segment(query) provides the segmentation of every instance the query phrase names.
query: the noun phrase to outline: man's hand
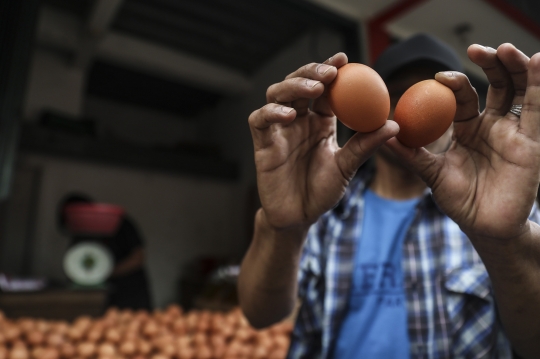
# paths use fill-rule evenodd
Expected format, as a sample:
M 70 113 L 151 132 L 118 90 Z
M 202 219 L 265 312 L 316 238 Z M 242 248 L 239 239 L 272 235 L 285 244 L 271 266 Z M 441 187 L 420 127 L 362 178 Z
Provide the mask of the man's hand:
M 395 139 L 388 142 L 389 146 L 409 164 L 423 179 L 432 190 L 434 199 L 442 210 L 460 226 L 464 232 L 472 238 L 479 237 L 508 240 L 525 234 L 529 229 L 528 217 L 536 197 L 540 175 L 540 53 L 531 60 L 511 44 L 503 44 L 497 50 L 476 45 L 469 46 L 468 54 L 472 61 L 482 67 L 490 83 L 485 110 L 479 114 L 477 95 L 465 75 L 456 72 L 438 73 L 436 79 L 454 90 L 458 106 L 454 124 L 453 143 L 448 151 L 438 155 L 432 154 L 423 148 L 409 149 L 403 146 Z M 509 112 L 512 104 L 524 104 L 521 118 Z
M 267 93 L 267 105 L 252 113 L 249 119 L 254 145 L 258 187 L 266 223 L 276 229 L 287 229 L 297 227 L 307 228 L 341 199 L 349 182 L 360 165 L 369 158 L 375 149 L 398 132 L 398 125 L 391 120 L 378 130 L 368 134 L 355 134 L 343 148 L 339 148 L 336 141 L 336 119 L 325 96 L 325 87 L 333 81 L 337 74 L 337 69 L 348 62 L 345 54 L 339 53 L 322 64 L 314 63 L 304 66 L 291 74 L 282 82 L 269 86 Z
M 482 259 L 488 271 L 493 287 L 498 309 L 505 331 L 517 352 L 525 358 L 540 358 L 540 350 L 540 226 L 528 220 L 536 196 L 540 178 L 540 53 L 530 59 L 510 44 L 503 44 L 496 50 L 476 45 L 469 47 L 468 54 L 472 61 L 483 68 L 490 84 L 484 112 L 479 113 L 476 93 L 464 75 L 459 73 L 437 74 L 436 79 L 454 90 L 458 106 L 454 124 L 454 136 L 452 145 L 446 153 L 437 155 L 431 154 L 424 149 L 408 149 L 393 139 L 388 142 L 389 146 L 419 174 L 432 190 L 434 198 L 442 210 L 459 225 L 468 236 Z M 509 112 L 511 105 L 523 105 L 521 117 Z
M 243 261 L 238 283 L 240 305 L 253 326 L 260 328 L 270 325 L 288 316 L 296 305 L 297 295 L 297 278 L 301 251 L 309 226 L 339 201 L 343 195 L 346 187 L 360 165 L 372 154 L 375 149 L 397 133 L 399 126 L 391 120 L 380 129 L 371 133 L 354 135 L 342 149 L 336 143 L 336 119 L 325 96 L 325 89 L 336 77 L 338 68 L 348 63 L 345 54 L 339 53 L 322 64 L 309 64 L 291 74 L 282 82 L 270 86 L 267 92 L 267 105 L 252 113 L 249 119 L 254 145 L 258 185 L 262 206 L 256 217 L 254 235 L 249 249 Z

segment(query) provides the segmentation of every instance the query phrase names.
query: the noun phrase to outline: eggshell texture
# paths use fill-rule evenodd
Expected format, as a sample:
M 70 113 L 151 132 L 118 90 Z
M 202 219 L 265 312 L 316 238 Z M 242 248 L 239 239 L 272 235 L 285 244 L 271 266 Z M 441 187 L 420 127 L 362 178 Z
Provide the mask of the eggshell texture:
M 388 91 L 384 82 L 377 72 L 365 65 L 356 63 L 350 63 L 339 68 L 336 78 L 330 85 L 328 91 L 328 100 L 333 111 L 341 122 L 348 127 L 356 131 L 365 133 L 374 131 L 383 126 L 388 118 L 390 110 L 390 100 Z
M 417 83 L 409 88 L 401 97 L 396 106 L 394 116 L 394 120 L 400 125 L 400 130 L 396 138 L 403 144 L 408 147 L 417 148 L 425 146 L 435 141 L 443 135 L 452 123 L 456 112 L 456 100 L 454 94 L 451 89 L 435 80 L 426 80 Z

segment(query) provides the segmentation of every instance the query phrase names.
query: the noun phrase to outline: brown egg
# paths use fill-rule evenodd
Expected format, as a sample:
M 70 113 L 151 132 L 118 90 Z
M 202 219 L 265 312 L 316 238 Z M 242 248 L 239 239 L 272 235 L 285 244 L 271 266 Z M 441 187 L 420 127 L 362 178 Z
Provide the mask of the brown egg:
M 122 355 L 128 356 L 132 355 L 136 352 L 137 348 L 135 342 L 133 341 L 125 341 L 120 345 L 119 350 Z
M 148 337 L 152 337 L 156 335 L 159 329 L 157 325 L 154 321 L 148 321 L 145 325 L 143 329 L 143 331 L 144 335 Z
M 61 358 L 65 359 L 69 359 L 73 358 L 76 352 L 76 350 L 72 343 L 66 342 L 60 346 L 60 354 Z
M 283 335 L 276 335 L 274 338 L 274 342 L 275 346 L 279 348 L 286 349 L 288 348 L 290 343 L 290 339 L 287 336 Z
M 59 357 L 59 353 L 57 349 L 53 348 L 45 348 L 41 354 L 40 359 L 58 359 Z
M 43 333 L 36 330 L 31 330 L 27 332 L 26 336 L 26 340 L 29 345 L 33 346 L 37 346 L 41 345 L 44 341 L 45 337 Z
M 183 348 L 178 348 L 178 357 L 181 359 L 193 359 L 195 356 L 195 352 L 193 348 L 189 347 L 185 347 Z
M 395 107 L 394 120 L 400 125 L 400 130 L 396 138 L 403 144 L 408 147 L 417 148 L 425 146 L 433 142 L 443 135 L 452 123 L 456 112 L 456 100 L 453 91 L 449 88 L 435 80 L 426 80 L 417 83 L 409 88 L 402 96 Z
M 119 342 L 121 338 L 121 336 L 119 330 L 115 328 L 111 328 L 106 331 L 105 336 L 106 340 L 110 343 L 112 343 L 114 344 Z
M 32 349 L 31 354 L 31 358 L 34 359 L 41 359 L 45 350 L 45 348 L 41 347 L 36 347 Z
M 34 330 L 35 328 L 35 321 L 29 318 L 22 318 L 17 321 L 18 323 L 18 327 L 22 332 L 27 333 Z
M 63 335 L 53 332 L 49 333 L 46 338 L 46 343 L 51 347 L 55 348 L 60 346 L 60 345 L 64 343 L 64 339 Z
M 96 344 L 88 342 L 84 342 L 77 345 L 77 352 L 80 356 L 84 358 L 88 358 L 94 355 L 96 350 L 95 345 Z
M 94 343 L 99 341 L 103 337 L 103 333 L 102 329 L 96 328 L 98 329 L 93 329 L 89 330 L 86 336 L 87 340 Z
M 26 359 L 30 358 L 30 355 L 26 347 L 22 346 L 17 346 L 19 347 L 13 347 L 9 355 L 9 359 Z
M 166 311 L 171 317 L 176 318 L 180 317 L 182 314 L 182 309 L 179 305 L 175 304 L 170 304 Z
M 114 345 L 110 343 L 102 343 L 97 347 L 97 351 L 98 355 L 103 356 L 112 356 L 116 355 L 116 349 Z
M 144 340 L 140 340 L 136 343 L 137 351 L 138 353 L 142 355 L 148 355 L 152 350 L 152 345 L 148 342 Z
M 3 332 L 3 333 L 5 337 L 5 341 L 9 343 L 12 343 L 19 339 L 21 335 L 21 331 L 17 326 L 13 325 L 11 325 L 4 327 Z
M 381 77 L 371 68 L 365 65 L 356 63 L 349 63 L 338 69 L 338 73 L 335 79 L 330 85 L 328 89 L 328 100 L 333 111 L 339 120 L 348 127 L 359 132 L 372 132 L 383 126 L 388 118 L 390 111 L 390 100 L 387 88 Z
M 287 354 L 287 350 L 279 348 L 280 349 L 276 349 L 270 353 L 270 355 L 266 358 L 271 359 L 285 359 L 285 358 Z
M 68 337 L 73 341 L 75 342 L 80 340 L 83 336 L 84 333 L 78 328 L 76 327 L 70 327 L 70 328 L 67 333 Z

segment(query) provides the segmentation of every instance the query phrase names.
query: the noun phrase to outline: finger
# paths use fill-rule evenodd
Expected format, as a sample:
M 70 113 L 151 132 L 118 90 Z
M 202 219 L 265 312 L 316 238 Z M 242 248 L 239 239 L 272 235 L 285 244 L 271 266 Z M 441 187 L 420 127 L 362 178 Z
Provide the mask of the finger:
M 300 77 L 296 77 L 287 79 L 279 83 L 270 86 L 267 91 L 267 102 L 287 105 L 296 109 L 299 114 L 303 114 L 308 108 L 309 104 L 309 100 L 321 96 L 324 90 L 324 86 L 321 81 Z
M 315 86 L 320 87 L 318 83 L 323 84 L 322 89 L 317 89 L 320 90 L 314 93 L 316 97 L 320 96 L 324 90 L 324 86 L 332 82 L 335 78 L 337 74 L 337 67 L 340 67 L 347 63 L 347 56 L 343 53 L 339 53 L 326 60 L 323 64 L 313 63 L 308 64 L 289 74 L 283 82 L 270 86 L 267 92 L 267 103 L 271 102 L 278 103 L 293 107 L 296 109 L 299 115 L 305 114 L 309 108 L 310 99 L 314 99 L 313 94 L 309 92 L 308 97 L 303 97 L 301 92 L 294 92 L 290 85 L 301 80 L 295 79 L 306 79 L 305 87 Z M 333 115 L 328 106 L 324 107 L 314 103 L 314 107 L 326 114 Z M 279 91 L 286 91 L 282 93 Z M 320 83 L 312 82 L 317 81 Z
M 257 110 L 250 115 L 248 120 L 254 144 L 255 150 L 269 146 L 273 142 L 272 137 L 272 132 L 270 128 L 273 124 L 286 124 L 291 122 L 296 118 L 296 113 L 294 109 L 289 107 L 278 104 L 268 104 Z
M 514 92 L 512 80 L 508 72 L 498 57 L 495 49 L 474 44 L 476 45 L 470 45 L 467 52 L 469 57 L 474 63 L 482 68 L 490 84 L 486 100 L 486 112 L 499 116 L 504 116 L 507 112 L 512 102 Z
M 353 177 L 357 170 L 375 151 L 379 147 L 392 137 L 396 135 L 399 131 L 399 127 L 397 123 L 393 121 L 387 121 L 382 127 L 375 131 L 370 133 L 356 133 L 336 154 L 336 160 L 341 172 L 345 179 L 349 180 Z
M 442 166 L 441 156 L 433 154 L 428 151 L 424 148 L 410 148 L 403 145 L 395 138 L 391 138 L 386 144 L 400 159 L 430 187 L 432 188 L 435 183 Z
M 337 73 L 337 69 L 347 63 L 348 60 L 346 55 L 340 52 L 333 56 L 328 59 L 321 64 L 317 63 L 311 63 L 303 66 L 297 70 L 287 76 L 286 79 L 298 77 L 302 77 L 316 79 L 321 81 L 326 84 L 330 83 L 335 77 Z
M 330 106 L 329 102 L 327 98 L 327 92 L 326 87 L 322 96 L 314 100 L 312 107 L 312 110 L 317 113 L 326 116 L 335 116 Z M 335 66 L 338 69 L 348 63 L 348 59 L 345 53 L 340 52 L 330 58 L 323 63 L 328 64 Z
M 520 127 L 524 134 L 536 140 L 538 140 L 540 136 L 540 53 L 536 53 L 530 60 L 528 67 L 527 88 L 524 96 L 522 112 L 520 120 Z
M 529 57 L 519 50 L 512 44 L 507 43 L 499 46 L 497 50 L 497 56 L 509 73 L 514 87 L 514 96 L 519 98 L 514 100 L 515 103 L 521 104 L 524 96 L 527 85 L 527 81 L 528 65 L 530 60 Z
M 466 121 L 475 118 L 479 115 L 479 109 L 478 96 L 476 91 L 472 86 L 466 75 L 462 73 L 453 71 L 449 71 L 445 72 L 440 72 L 435 75 L 435 79 L 450 88 L 454 93 L 456 100 L 456 104 L 457 106 L 454 121 Z

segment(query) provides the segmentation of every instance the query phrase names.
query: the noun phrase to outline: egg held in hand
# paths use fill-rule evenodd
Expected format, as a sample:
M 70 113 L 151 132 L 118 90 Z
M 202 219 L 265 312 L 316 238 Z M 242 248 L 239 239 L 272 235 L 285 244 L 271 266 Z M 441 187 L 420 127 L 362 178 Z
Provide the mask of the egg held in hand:
M 333 82 L 329 85 L 328 92 L 328 99 L 332 110 L 339 120 L 348 127 L 358 132 L 366 133 L 374 131 L 383 126 L 388 118 L 390 110 L 390 100 L 388 91 L 384 82 L 377 72 L 365 65 L 356 63 L 349 63 L 338 69 L 337 75 Z
M 394 120 L 400 125 L 400 130 L 396 138 L 404 145 L 411 148 L 417 148 L 425 146 L 433 142 L 442 136 L 448 129 L 452 123 L 456 112 L 456 100 L 453 91 L 446 86 L 435 80 L 426 80 L 417 83 L 409 88 L 401 97 L 397 103 L 394 115 Z

